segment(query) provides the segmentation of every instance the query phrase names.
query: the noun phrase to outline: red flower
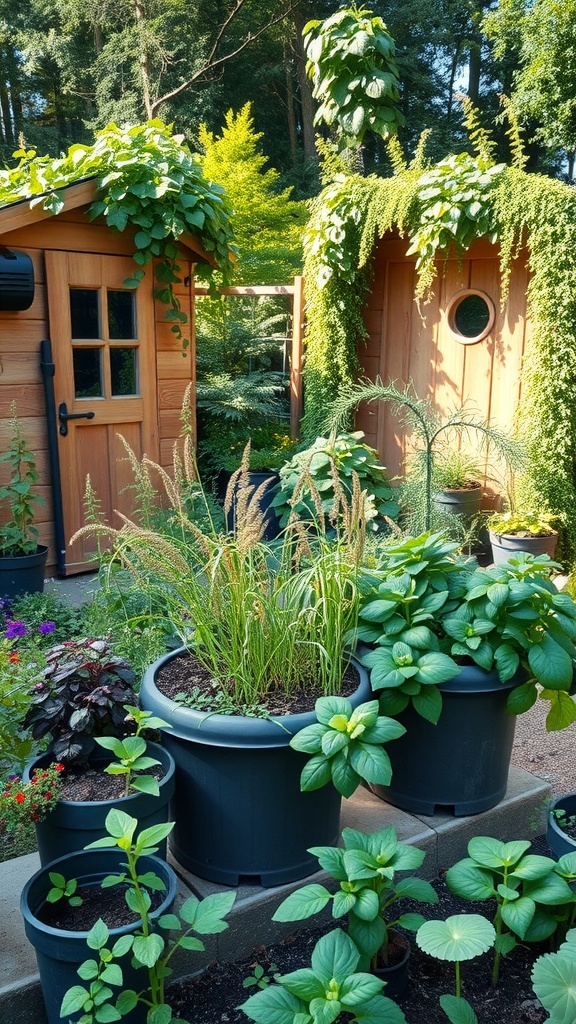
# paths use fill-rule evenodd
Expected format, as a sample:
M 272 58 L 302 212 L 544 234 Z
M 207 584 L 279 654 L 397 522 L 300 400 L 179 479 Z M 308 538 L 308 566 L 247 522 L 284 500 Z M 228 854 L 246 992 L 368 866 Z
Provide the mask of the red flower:
M 10 655 L 9 659 L 11 663 L 18 663 L 20 660 L 20 655 L 16 652 L 12 652 Z
M 46 800 L 51 800 L 53 797 L 53 793 L 51 792 L 49 792 L 44 795 Z
M 64 770 L 65 770 L 65 766 L 63 764 L 59 763 L 58 763 L 54 765 L 56 771 L 60 772 Z
M 18 804 L 22 804 L 26 799 L 26 795 L 20 792 L 18 794 L 17 792 L 15 799 Z

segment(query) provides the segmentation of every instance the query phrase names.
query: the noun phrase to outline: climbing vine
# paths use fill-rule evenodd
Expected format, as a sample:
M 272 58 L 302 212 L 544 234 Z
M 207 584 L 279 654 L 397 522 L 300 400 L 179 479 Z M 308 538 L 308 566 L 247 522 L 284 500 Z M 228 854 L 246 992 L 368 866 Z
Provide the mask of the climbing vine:
M 308 324 L 305 372 L 306 406 L 303 429 L 306 439 L 314 438 L 338 389 L 352 384 L 358 376 L 357 344 L 366 334 L 362 316 L 370 280 L 370 263 L 375 241 L 392 228 L 408 239 L 409 251 L 417 255 L 418 293 L 425 296 L 437 271 L 437 257 L 463 253 L 475 238 L 486 237 L 500 244 L 503 302 L 506 296 L 511 264 L 522 246 L 526 247 L 531 278 L 528 290 L 528 317 L 532 326 L 524 358 L 521 400 L 517 416 L 517 431 L 529 450 L 528 471 L 517 487 L 518 499 L 525 505 L 565 515 L 564 557 L 576 558 L 576 300 L 576 190 L 556 180 L 526 172 L 512 126 L 514 166 L 495 165 L 484 139 L 480 140 L 480 156 L 465 154 L 449 157 L 433 167 L 406 166 L 397 151 L 392 153 L 395 174 L 389 178 L 340 176 L 316 199 L 306 238 L 304 271 L 308 290 Z
M 19 150 L 13 155 L 19 160 L 15 167 L 0 171 L 0 205 L 28 198 L 31 206 L 39 205 L 56 216 L 65 204 L 61 189 L 82 179 L 96 177 L 96 198 L 87 211 L 90 220 L 102 215 L 110 227 L 121 232 L 130 226 L 135 229 L 133 258 L 138 267 L 126 286 L 137 287 L 144 274 L 143 266 L 157 258 L 158 297 L 171 306 L 166 318 L 175 322 L 172 329 L 179 337 L 186 319 L 172 288 L 179 280 L 177 239 L 184 233 L 193 234 L 225 275 L 230 272 L 235 256 L 229 219 L 231 212 L 222 188 L 206 179 L 197 161 L 179 137 L 159 119 L 127 129 L 121 129 L 112 123 L 96 134 L 93 146 L 73 145 L 63 157 L 37 156 L 34 150 Z

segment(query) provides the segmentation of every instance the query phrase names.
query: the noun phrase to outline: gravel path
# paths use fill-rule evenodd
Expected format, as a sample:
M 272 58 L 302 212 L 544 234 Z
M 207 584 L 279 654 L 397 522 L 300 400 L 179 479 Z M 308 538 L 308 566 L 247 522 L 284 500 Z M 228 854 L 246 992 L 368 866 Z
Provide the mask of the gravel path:
M 530 711 L 517 717 L 512 759 L 513 764 L 530 772 L 550 784 L 555 795 L 576 791 L 576 723 L 559 732 L 546 732 L 545 721 L 549 703 L 539 699 Z

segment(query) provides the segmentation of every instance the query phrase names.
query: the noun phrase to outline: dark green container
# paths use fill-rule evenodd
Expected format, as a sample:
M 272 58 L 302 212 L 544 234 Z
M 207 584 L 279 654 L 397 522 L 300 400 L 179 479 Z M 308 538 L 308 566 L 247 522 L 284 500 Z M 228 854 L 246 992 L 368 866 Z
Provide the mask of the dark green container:
M 576 838 L 571 837 L 564 832 L 560 823 L 553 813 L 556 810 L 563 811 L 567 817 L 576 816 L 576 793 L 565 794 L 554 801 L 550 809 L 547 833 L 547 842 L 557 859 L 568 853 L 576 853 Z
M 387 748 L 393 772 L 390 786 L 370 786 L 371 790 L 382 799 L 408 812 L 427 815 L 451 813 L 457 816 L 477 814 L 494 806 L 502 800 L 506 792 L 516 717 L 507 713 L 506 704 L 509 691 L 526 679 L 522 672 L 506 683 L 501 683 L 496 673 L 489 673 L 473 664 L 463 666 L 458 676 L 439 686 L 443 700 L 443 708 L 437 726 L 422 718 L 411 706 L 395 717 L 406 727 L 407 732 Z
M 0 597 L 14 598 L 26 593 L 42 593 L 44 589 L 44 576 L 48 550 L 47 546 L 38 546 L 37 551 L 27 555 L 0 557 Z
M 169 821 L 169 802 L 173 795 L 175 784 L 175 767 L 173 759 L 168 751 L 158 744 L 149 742 L 147 746 L 147 755 L 159 761 L 163 770 L 163 776 L 159 783 L 160 795 L 156 797 L 149 794 L 135 792 L 127 797 L 100 801 L 76 801 L 60 800 L 44 820 L 36 823 L 35 828 L 40 858 L 42 866 L 57 858 L 83 849 L 89 844 L 105 835 L 105 819 L 110 810 L 119 809 L 139 820 L 139 830 Z M 47 753 L 28 763 L 23 774 L 23 781 L 28 783 L 35 768 L 47 767 L 55 759 Z M 90 757 L 90 763 L 103 768 L 115 759 L 109 752 L 102 750 Z M 159 846 L 159 856 L 165 858 L 167 845 L 165 839 Z
M 341 796 L 331 784 L 311 793 L 300 792 L 300 773 L 308 757 L 292 750 L 288 742 L 297 731 L 317 720 L 314 713 L 278 716 L 268 719 L 216 714 L 209 715 L 175 703 L 160 692 L 155 683 L 156 674 L 167 661 L 186 653 L 178 650 L 160 659 L 146 671 L 140 692 L 141 706 L 164 719 L 173 727 L 163 733 L 163 742 L 176 761 L 176 789 L 170 812 L 175 825 L 169 841 L 170 851 L 180 864 L 201 877 L 220 884 L 237 885 L 242 881 L 275 887 L 317 872 L 317 858 L 308 852 L 309 847 L 333 845 L 338 840 Z M 350 699 L 354 706 L 372 698 L 367 672 L 354 660 L 359 676 L 359 688 Z
M 126 855 L 116 849 L 79 852 L 63 857 L 40 869 L 26 884 L 22 892 L 20 906 L 27 937 L 35 949 L 48 1024 L 62 1024 L 60 1009 L 64 993 L 74 985 L 85 984 L 78 977 L 77 970 L 81 963 L 95 955 L 87 946 L 87 932 L 66 931 L 48 926 L 39 921 L 36 915 L 45 901 L 50 886 L 49 871 L 57 871 L 67 879 L 77 879 L 79 886 L 98 885 L 106 875 L 120 873 Z M 170 910 L 176 897 L 177 879 L 171 868 L 163 861 L 155 856 L 142 856 L 138 863 L 140 874 L 151 870 L 162 879 L 166 887 L 165 895 L 159 907 L 149 914 L 153 922 Z M 123 988 L 133 988 L 138 992 L 147 985 L 147 971 L 132 969 L 129 955 L 119 962 L 123 972 Z M 139 1005 L 132 1013 L 122 1018 L 124 1024 L 145 1024 L 147 1007 Z M 109 949 L 120 936 L 137 931 L 140 921 L 130 925 L 110 929 Z M 118 889 L 118 899 L 124 898 Z

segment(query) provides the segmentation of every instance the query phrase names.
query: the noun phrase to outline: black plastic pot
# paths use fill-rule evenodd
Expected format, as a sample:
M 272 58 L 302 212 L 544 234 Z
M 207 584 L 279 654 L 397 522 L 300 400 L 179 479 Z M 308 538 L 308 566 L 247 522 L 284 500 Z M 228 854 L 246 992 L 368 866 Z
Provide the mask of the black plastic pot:
M 105 819 L 111 809 L 120 809 L 139 820 L 139 830 L 169 821 L 169 802 L 174 793 L 175 781 L 175 765 L 172 757 L 166 749 L 155 743 L 147 743 L 147 754 L 161 762 L 163 775 L 159 782 L 160 795 L 156 797 L 149 794 L 136 792 L 128 796 L 113 800 L 91 801 L 78 801 L 60 800 L 44 820 L 36 823 L 35 827 L 41 864 L 45 865 L 58 857 L 81 850 L 90 843 L 105 835 Z M 42 755 L 28 764 L 23 774 L 23 781 L 29 781 L 35 768 L 47 767 L 53 760 L 50 755 Z M 90 764 L 103 768 L 115 758 L 103 750 L 90 758 Z M 166 858 L 166 840 L 160 844 L 158 855 Z
M 51 886 L 49 871 L 57 871 L 69 879 L 75 878 L 80 885 L 99 885 L 106 875 L 118 873 L 126 857 L 120 850 L 96 850 L 77 853 L 63 857 L 42 868 L 26 883 L 21 896 L 20 907 L 27 937 L 35 949 L 40 977 L 40 981 L 49 1024 L 62 1024 L 60 1008 L 64 994 L 71 986 L 82 984 L 76 972 L 81 963 L 93 956 L 87 945 L 87 932 L 64 931 L 44 924 L 36 917 Z M 169 911 L 176 897 L 177 881 L 175 874 L 165 862 L 154 856 L 146 856 L 139 859 L 139 872 L 152 871 L 162 879 L 167 889 L 160 906 L 150 914 L 152 921 Z M 128 955 L 120 961 L 123 973 L 123 988 L 133 988 L 139 991 L 146 985 L 147 977 L 144 971 L 132 969 Z M 132 1013 L 122 1018 L 125 1024 L 145 1024 L 147 1007 L 139 1005 Z M 140 922 L 110 930 L 109 949 L 120 936 L 137 930 Z M 118 889 L 118 899 L 125 899 Z
M 252 489 L 252 496 L 263 484 L 267 484 L 259 500 L 259 506 L 263 514 L 265 528 L 262 539 L 267 542 L 276 539 L 280 532 L 280 522 L 271 504 L 275 495 L 280 478 L 278 473 L 274 471 L 249 471 L 249 485 Z M 237 488 L 232 501 L 232 507 L 226 518 L 226 527 L 229 532 L 233 532 L 236 524 L 236 500 Z
M 526 552 L 533 555 L 547 554 L 553 559 L 555 553 L 558 537 L 557 531 L 549 535 L 533 537 L 522 537 L 515 535 L 498 534 L 490 530 L 489 535 L 492 551 L 493 562 L 497 565 L 505 565 L 510 557 L 520 552 Z
M 570 793 L 562 796 L 555 800 L 550 808 L 547 832 L 547 842 L 554 854 L 559 860 L 564 854 L 576 852 L 576 839 L 564 832 L 559 822 L 555 816 L 553 811 L 563 811 L 567 817 L 576 815 L 576 793 Z
M 467 524 L 479 512 L 482 498 L 482 486 L 478 483 L 475 487 L 452 489 L 446 489 L 435 494 L 433 499 L 439 510 L 446 514 L 462 516 Z
M 162 694 L 154 683 L 158 671 L 166 662 L 184 653 L 178 650 L 160 659 L 146 671 L 140 692 L 141 706 L 164 719 L 173 727 L 163 733 L 163 741 L 176 761 L 176 789 L 170 812 L 176 823 L 168 844 L 177 862 L 201 877 L 221 884 L 238 885 L 242 879 L 273 887 L 305 877 L 317 870 L 317 858 L 308 852 L 308 847 L 332 845 L 338 840 L 341 797 L 331 784 L 310 794 L 300 792 L 300 773 L 308 758 L 288 747 L 291 736 L 316 720 L 314 713 L 280 716 L 268 719 L 216 714 L 208 715 L 177 704 Z M 350 699 L 354 707 L 372 697 L 367 672 L 354 660 L 360 679 L 359 688 Z
M 515 727 L 515 716 L 507 714 L 506 705 L 509 690 L 525 680 L 524 673 L 519 673 L 507 683 L 501 683 L 496 673 L 489 673 L 470 663 L 463 667 L 458 676 L 439 686 L 443 699 L 443 707 L 437 726 L 418 715 L 411 706 L 395 717 L 406 727 L 406 733 L 387 748 L 393 772 L 390 786 L 371 786 L 372 791 L 382 799 L 407 811 L 418 814 L 452 813 L 457 816 L 475 814 L 493 807 L 503 798 L 506 791 Z
M 400 958 L 394 963 L 386 967 L 379 967 L 371 971 L 376 977 L 386 982 L 386 986 L 383 995 L 395 1000 L 404 994 L 408 985 L 409 977 L 409 963 L 411 948 L 409 940 L 403 935 L 394 929 L 388 929 L 389 944 Z
M 42 593 L 44 589 L 44 574 L 48 551 L 47 546 L 38 546 L 37 551 L 27 555 L 0 557 L 0 597 L 14 598 L 26 593 Z

